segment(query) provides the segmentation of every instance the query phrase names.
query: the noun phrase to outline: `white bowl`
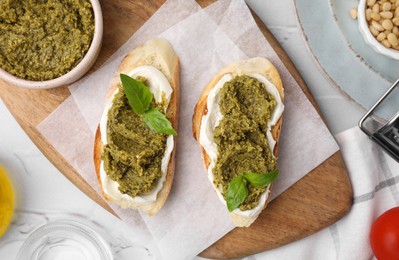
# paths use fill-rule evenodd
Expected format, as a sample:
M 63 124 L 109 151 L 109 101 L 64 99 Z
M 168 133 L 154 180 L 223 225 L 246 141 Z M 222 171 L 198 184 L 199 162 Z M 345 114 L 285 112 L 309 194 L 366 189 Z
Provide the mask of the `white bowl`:
M 367 23 L 365 15 L 366 5 L 366 0 L 360 0 L 358 7 L 358 23 L 359 29 L 364 39 L 368 45 L 372 47 L 375 51 L 388 57 L 399 60 L 399 51 L 389 48 L 385 47 L 384 45 L 377 41 L 377 39 L 373 36 L 368 27 L 368 23 Z
M 57 78 L 49 80 L 43 81 L 35 81 L 27 80 L 23 79 L 11 74 L 4 70 L 0 68 L 0 78 L 8 82 L 13 85 L 26 88 L 37 89 L 44 89 L 53 88 L 70 84 L 78 80 L 89 70 L 96 60 L 99 54 L 101 47 L 103 31 L 103 20 L 101 8 L 100 4 L 98 0 L 90 0 L 93 9 L 95 26 L 94 31 L 93 39 L 91 44 L 86 54 L 76 67 L 67 73 Z

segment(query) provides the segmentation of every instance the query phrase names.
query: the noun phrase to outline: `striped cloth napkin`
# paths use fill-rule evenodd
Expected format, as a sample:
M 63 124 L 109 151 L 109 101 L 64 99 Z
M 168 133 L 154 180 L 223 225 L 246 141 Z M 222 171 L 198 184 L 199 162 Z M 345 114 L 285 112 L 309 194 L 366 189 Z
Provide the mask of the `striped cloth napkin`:
M 269 251 L 245 258 L 247 260 L 282 259 L 321 259 L 325 260 L 334 259 L 346 259 L 350 260 L 355 259 L 359 260 L 375 258 L 369 243 L 369 234 L 373 221 L 380 215 L 389 209 L 399 205 L 399 164 L 390 157 L 376 144 L 370 140 L 357 126 L 338 134 L 335 137 L 339 145 L 349 173 L 353 188 L 354 198 L 352 207 L 348 214 L 334 224 L 315 234 L 303 239 Z

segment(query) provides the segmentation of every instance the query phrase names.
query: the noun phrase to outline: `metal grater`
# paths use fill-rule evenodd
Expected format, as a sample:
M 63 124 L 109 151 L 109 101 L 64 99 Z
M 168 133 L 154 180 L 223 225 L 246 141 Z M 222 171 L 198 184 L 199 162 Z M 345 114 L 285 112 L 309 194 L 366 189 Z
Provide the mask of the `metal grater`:
M 399 86 L 399 78 L 383 95 L 377 102 L 362 118 L 359 122 L 359 126 L 361 130 L 365 133 L 373 140 L 377 143 L 392 157 L 399 163 L 399 112 L 396 113 L 392 118 L 388 120 L 386 124 L 373 133 L 365 127 L 365 123 L 367 119 L 371 116 L 377 107 L 381 105 L 386 98 L 392 93 L 395 88 Z M 398 108 L 399 110 L 399 104 L 397 104 Z

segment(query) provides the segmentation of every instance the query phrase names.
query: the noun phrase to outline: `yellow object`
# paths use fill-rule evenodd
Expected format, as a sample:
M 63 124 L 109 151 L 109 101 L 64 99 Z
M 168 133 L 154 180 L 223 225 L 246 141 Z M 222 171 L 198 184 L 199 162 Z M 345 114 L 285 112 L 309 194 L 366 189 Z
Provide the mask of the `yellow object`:
M 4 169 L 0 164 L 0 237 L 2 237 L 5 232 L 11 221 L 14 209 L 14 205 L 15 201 L 13 188 L 11 182 Z

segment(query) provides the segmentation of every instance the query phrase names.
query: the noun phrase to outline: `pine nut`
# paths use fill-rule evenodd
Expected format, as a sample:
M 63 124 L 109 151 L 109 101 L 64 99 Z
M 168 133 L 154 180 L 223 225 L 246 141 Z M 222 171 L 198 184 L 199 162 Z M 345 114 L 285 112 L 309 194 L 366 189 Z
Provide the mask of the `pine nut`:
M 383 3 L 382 7 L 382 11 L 390 11 L 392 6 L 390 2 L 386 2 L 384 3 Z
M 373 27 L 379 31 L 384 31 L 384 29 L 381 24 L 375 21 L 372 21 L 371 23 Z
M 388 30 L 392 30 L 393 26 L 393 24 L 391 20 L 387 19 L 383 20 L 381 24 L 384 29 Z
M 379 14 L 382 18 L 387 19 L 392 19 L 393 17 L 393 16 L 392 12 L 388 11 L 384 11 L 386 12 L 382 12 Z
M 353 7 L 350 11 L 350 15 L 353 20 L 355 20 L 357 17 L 357 10 L 354 8 Z
M 373 14 L 372 12 L 370 16 L 371 18 L 371 19 L 378 22 L 381 18 L 379 14 L 373 12 Z
M 383 33 L 386 35 L 390 34 L 392 31 L 390 30 L 385 30 Z
M 380 33 L 377 29 L 372 26 L 374 25 L 370 25 L 369 28 L 370 32 L 375 36 L 376 36 Z
M 387 39 L 392 46 L 398 46 L 398 39 L 396 35 L 392 33 L 391 32 L 388 36 L 387 34 Z
M 365 10 L 367 11 L 365 12 L 366 14 L 366 20 L 369 21 L 371 20 L 371 16 L 370 16 L 372 12 L 373 11 L 369 8 Z
M 396 26 L 395 26 L 392 31 L 396 36 L 399 36 L 399 28 Z
M 367 0 L 367 6 L 372 7 L 376 2 L 376 0 Z
M 381 42 L 385 47 L 390 48 L 391 48 L 392 45 L 391 45 L 387 39 L 386 39 Z
M 386 34 L 384 33 L 379 33 L 377 37 L 375 38 L 380 42 L 385 39 L 386 39 Z
M 375 13 L 379 13 L 379 4 L 375 3 L 377 4 L 374 4 L 373 8 L 372 6 L 372 11 Z
M 397 26 L 399 26 L 399 17 L 396 17 L 392 19 L 393 24 Z
M 397 7 L 396 8 L 394 14 L 395 17 L 399 17 L 399 6 Z M 399 1 L 397 2 L 398 4 L 399 2 Z

